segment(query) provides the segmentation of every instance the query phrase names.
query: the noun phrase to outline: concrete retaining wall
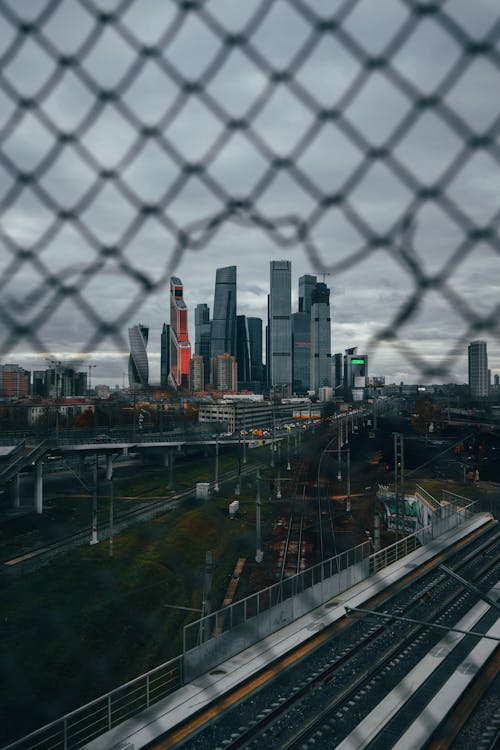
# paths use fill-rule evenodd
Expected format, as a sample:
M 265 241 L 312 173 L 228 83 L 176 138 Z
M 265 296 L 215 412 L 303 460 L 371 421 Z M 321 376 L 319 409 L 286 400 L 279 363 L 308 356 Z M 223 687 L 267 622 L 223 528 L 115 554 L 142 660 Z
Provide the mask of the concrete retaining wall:
M 369 557 L 314 585 L 302 592 L 273 606 L 269 609 L 226 631 L 209 639 L 184 654 L 184 681 L 188 682 L 209 671 L 218 665 L 273 633 L 369 576 Z

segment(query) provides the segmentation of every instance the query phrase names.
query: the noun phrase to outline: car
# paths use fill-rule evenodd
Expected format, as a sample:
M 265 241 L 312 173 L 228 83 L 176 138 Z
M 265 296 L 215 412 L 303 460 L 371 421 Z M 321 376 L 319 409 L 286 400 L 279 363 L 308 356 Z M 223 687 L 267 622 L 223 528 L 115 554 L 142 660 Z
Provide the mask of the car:
M 102 434 L 94 437 L 94 442 L 108 442 L 111 440 L 110 436 L 103 434 Z

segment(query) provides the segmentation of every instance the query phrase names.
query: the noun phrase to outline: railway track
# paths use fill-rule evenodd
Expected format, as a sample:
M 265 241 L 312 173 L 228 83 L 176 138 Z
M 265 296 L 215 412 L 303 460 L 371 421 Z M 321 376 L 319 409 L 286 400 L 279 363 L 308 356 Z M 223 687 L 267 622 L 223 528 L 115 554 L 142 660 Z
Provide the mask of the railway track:
M 320 450 L 316 461 L 307 463 L 303 461 L 294 466 L 294 480 L 286 491 L 289 498 L 289 514 L 282 517 L 281 523 L 286 530 L 280 545 L 277 566 L 277 580 L 282 580 L 297 574 L 301 570 L 322 560 L 331 558 L 337 554 L 336 533 L 333 505 L 330 498 L 333 494 L 333 484 L 330 479 L 319 476 L 318 466 L 321 462 L 322 451 Z M 336 430 L 334 437 L 329 439 L 323 447 L 323 450 L 333 450 L 336 454 L 337 448 L 338 433 Z
M 225 749 L 266 747 L 284 750 L 324 747 L 359 748 L 421 747 L 422 745 L 394 744 L 407 741 L 409 732 L 418 732 L 421 728 L 412 726 L 412 718 L 418 717 L 433 700 L 445 700 L 440 693 L 449 696 L 458 676 L 473 683 L 476 678 L 471 672 L 477 649 L 490 652 L 481 656 L 476 672 L 483 673 L 483 663 L 490 667 L 498 649 L 497 641 L 500 612 L 436 567 L 395 592 L 389 591 L 382 602 L 371 604 L 387 617 L 368 616 L 340 619 L 312 655 L 284 671 L 275 666 L 269 681 L 236 708 L 237 713 L 226 714 L 215 720 L 216 711 L 212 711 L 212 723 L 186 742 L 176 742 L 174 737 L 151 746 L 156 748 L 179 747 Z M 468 546 L 467 552 L 451 553 L 445 564 L 467 580 L 487 589 L 494 599 L 500 598 L 500 536 L 495 527 Z M 432 627 L 428 623 L 440 624 L 447 630 L 454 627 L 493 635 L 490 639 L 455 633 L 451 635 Z M 390 718 L 380 706 L 388 700 L 394 708 Z M 393 618 L 412 618 L 413 623 Z M 417 686 L 419 690 L 410 690 L 409 685 Z
M 63 537 L 52 543 L 22 551 L 17 555 L 0 561 L 0 575 L 21 574 L 48 563 L 56 556 L 76 547 L 89 544 L 90 528 L 77 531 Z M 194 495 L 194 488 L 190 488 L 181 492 L 176 493 L 169 497 L 148 500 L 133 508 L 125 509 L 120 509 L 117 502 L 115 507 L 114 534 L 120 533 L 133 524 L 153 518 L 173 508 L 184 500 Z M 99 540 L 101 541 L 109 538 L 109 528 L 107 524 L 99 523 Z M 238 472 L 230 471 L 220 476 L 219 482 L 224 482 L 236 479 Z M 255 471 L 255 466 L 243 468 L 240 473 L 242 477 Z M 136 498 L 139 503 L 140 498 Z

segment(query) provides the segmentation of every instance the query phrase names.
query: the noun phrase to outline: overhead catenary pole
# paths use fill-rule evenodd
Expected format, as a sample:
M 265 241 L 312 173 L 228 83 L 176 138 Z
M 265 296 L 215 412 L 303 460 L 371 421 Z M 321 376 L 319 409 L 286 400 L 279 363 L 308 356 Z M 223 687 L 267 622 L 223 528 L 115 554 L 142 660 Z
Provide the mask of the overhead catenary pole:
M 347 488 L 346 511 L 350 513 L 351 507 L 351 485 L 350 462 L 350 449 L 347 449 Z
M 219 437 L 217 434 L 216 438 L 215 451 L 215 470 L 214 487 L 214 491 L 219 493 Z
M 93 489 L 92 512 L 92 518 L 91 537 L 90 544 L 93 545 L 98 543 L 98 527 L 97 508 L 98 486 L 98 454 L 96 451 L 93 472 Z
M 338 422 L 338 436 L 337 440 L 338 458 L 338 464 L 337 481 L 341 481 L 342 477 L 341 466 L 341 449 L 343 444 L 342 439 L 342 424 L 340 419 Z
M 169 476 L 168 483 L 168 490 L 173 491 L 174 489 L 174 468 L 175 452 L 172 447 L 169 452 L 168 459 Z
M 241 492 L 241 453 L 240 455 L 241 447 L 241 437 L 242 436 L 238 435 L 238 464 L 237 481 L 235 489 L 235 494 L 238 498 Z
M 262 562 L 263 556 L 263 552 L 261 546 L 261 503 L 260 480 L 260 471 L 261 470 L 257 469 L 256 482 L 256 550 L 255 561 L 258 563 Z
M 109 482 L 109 557 L 112 558 L 113 556 L 113 547 L 114 525 L 114 483 L 111 475 Z
M 275 451 L 275 421 L 274 406 L 273 404 L 272 411 L 272 429 L 271 452 L 271 460 L 270 464 L 271 468 L 274 468 L 275 464 L 275 459 L 274 455 Z

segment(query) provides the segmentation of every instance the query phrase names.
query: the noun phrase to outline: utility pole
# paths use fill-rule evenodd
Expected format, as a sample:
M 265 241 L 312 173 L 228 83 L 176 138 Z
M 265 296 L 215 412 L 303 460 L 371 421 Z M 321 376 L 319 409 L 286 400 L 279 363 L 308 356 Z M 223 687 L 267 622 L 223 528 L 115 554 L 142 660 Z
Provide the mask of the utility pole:
M 204 619 L 211 612 L 211 590 L 214 567 L 212 553 L 212 551 L 206 551 L 205 561 L 204 580 L 202 604 L 202 609 L 200 627 L 200 642 L 202 643 L 210 637 L 207 631 L 211 624 Z
M 405 507 L 404 484 L 404 438 L 400 433 L 394 432 L 394 479 L 395 495 L 396 517 L 396 534 L 399 539 L 399 532 L 401 527 L 403 537 L 405 534 Z

